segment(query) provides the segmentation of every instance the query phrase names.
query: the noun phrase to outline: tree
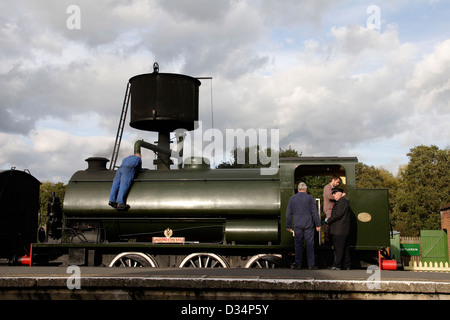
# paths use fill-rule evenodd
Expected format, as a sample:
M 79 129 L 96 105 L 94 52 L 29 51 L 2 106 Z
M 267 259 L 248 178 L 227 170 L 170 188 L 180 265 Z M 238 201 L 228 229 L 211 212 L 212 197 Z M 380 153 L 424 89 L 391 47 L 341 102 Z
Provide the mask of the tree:
M 230 162 L 223 162 L 219 164 L 217 168 L 223 169 L 224 168 L 259 168 L 270 167 L 271 164 L 262 164 L 258 155 L 260 151 L 260 146 L 254 146 L 252 147 L 247 147 L 244 149 L 240 148 L 236 148 L 231 151 L 232 159 Z M 285 150 L 280 148 L 279 155 L 280 158 L 287 157 L 298 157 L 302 154 L 292 149 L 289 145 L 289 149 Z M 271 148 L 268 148 L 263 151 L 269 158 L 272 154 Z
M 450 152 L 449 148 L 441 150 L 436 146 L 426 146 L 422 145 L 411 149 L 407 155 L 410 159 L 408 164 L 400 169 L 399 174 L 399 189 L 397 193 L 392 220 L 396 229 L 400 231 L 404 236 L 415 236 L 419 235 L 420 230 L 433 229 L 440 229 L 440 220 L 439 209 L 442 204 L 450 201 Z
M 393 176 L 393 174 L 383 168 L 376 168 L 373 166 L 369 166 L 359 162 L 356 166 L 356 188 L 385 188 L 389 189 L 389 211 L 392 220 L 392 215 L 399 184 L 397 178 Z
M 260 161 L 260 157 L 257 155 L 260 150 L 259 146 L 254 147 L 247 147 L 243 149 L 239 147 L 232 150 L 231 152 L 232 158 L 231 162 L 223 162 L 218 165 L 218 168 L 260 168 L 270 166 L 268 165 L 263 165 Z M 269 156 L 271 151 L 269 147 L 266 151 Z
M 42 226 L 46 224 L 47 220 L 47 206 L 50 198 L 53 192 L 55 193 L 55 196 L 59 198 L 62 206 L 67 185 L 65 185 L 61 182 L 56 183 L 47 182 L 43 182 L 40 188 L 40 214 L 39 225 Z
M 291 148 L 291 146 L 289 146 L 289 148 L 285 150 L 284 150 L 280 148 L 280 158 L 295 157 L 300 157 L 302 154 L 302 152 L 299 153 L 299 152 Z

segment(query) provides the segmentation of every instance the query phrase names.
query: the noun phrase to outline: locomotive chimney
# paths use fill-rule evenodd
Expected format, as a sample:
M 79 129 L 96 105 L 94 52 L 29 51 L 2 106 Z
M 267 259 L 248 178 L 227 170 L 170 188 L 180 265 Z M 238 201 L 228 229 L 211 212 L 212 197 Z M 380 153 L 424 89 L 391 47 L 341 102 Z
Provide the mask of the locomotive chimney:
M 95 170 L 107 170 L 106 165 L 106 164 L 109 160 L 107 158 L 101 157 L 90 157 L 84 160 L 87 162 L 88 162 L 88 168 L 85 170 L 90 170 L 88 171 Z

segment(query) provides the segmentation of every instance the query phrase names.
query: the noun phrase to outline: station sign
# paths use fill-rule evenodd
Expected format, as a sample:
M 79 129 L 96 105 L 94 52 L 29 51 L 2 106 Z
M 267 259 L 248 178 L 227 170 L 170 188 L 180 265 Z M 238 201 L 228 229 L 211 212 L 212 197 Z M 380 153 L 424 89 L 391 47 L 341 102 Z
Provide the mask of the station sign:
M 401 243 L 400 246 L 400 251 L 402 256 L 420 256 L 420 244 L 415 244 Z

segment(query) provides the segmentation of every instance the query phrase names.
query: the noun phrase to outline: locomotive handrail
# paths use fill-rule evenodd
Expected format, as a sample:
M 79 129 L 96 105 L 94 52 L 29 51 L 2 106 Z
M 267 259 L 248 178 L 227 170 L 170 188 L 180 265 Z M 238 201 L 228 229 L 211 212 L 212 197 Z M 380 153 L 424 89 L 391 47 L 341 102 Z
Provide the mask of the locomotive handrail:
M 257 182 L 264 181 L 280 181 L 280 179 L 278 178 L 203 178 L 193 179 L 185 178 L 173 179 L 169 179 L 165 178 L 167 179 L 135 179 L 134 182 L 166 182 L 179 181 L 200 182 L 205 181 L 203 182 L 210 181 L 251 181 L 249 182 L 255 181 L 259 181 Z
M 201 179 L 203 178 L 196 179 L 182 178 L 178 178 L 170 179 L 166 178 L 164 179 L 135 179 L 134 182 L 163 182 L 186 181 L 192 182 L 211 181 L 247 181 L 251 182 L 256 181 L 261 182 L 265 182 L 269 181 L 274 182 L 280 181 L 280 178 L 207 178 Z M 94 180 L 70 180 L 71 183 L 89 183 L 96 182 L 100 183 L 105 182 L 112 182 L 113 178 L 107 179 L 102 180 L 98 179 Z
M 154 220 L 158 221 L 165 220 L 178 222 L 179 221 L 190 221 L 194 219 L 198 221 L 224 222 L 226 222 L 227 218 L 216 218 L 210 217 L 206 218 L 198 217 L 179 217 L 175 218 L 159 217 L 142 216 L 136 217 L 106 217 L 102 216 L 90 217 L 72 217 L 70 214 L 65 216 L 71 220 L 100 220 L 98 219 L 105 220 L 119 220 L 123 219 L 130 220 Z M 265 220 L 264 218 L 259 220 Z

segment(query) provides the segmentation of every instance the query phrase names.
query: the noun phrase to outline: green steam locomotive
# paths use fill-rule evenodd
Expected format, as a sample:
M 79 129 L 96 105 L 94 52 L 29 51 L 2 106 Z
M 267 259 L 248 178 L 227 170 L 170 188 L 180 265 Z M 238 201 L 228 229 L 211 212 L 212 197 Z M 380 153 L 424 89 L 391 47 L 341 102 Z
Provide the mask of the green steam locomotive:
M 371 263 L 378 258 L 379 249 L 390 247 L 390 227 L 388 209 L 388 189 L 356 189 L 355 167 L 358 161 L 356 157 L 309 157 L 281 158 L 275 171 L 263 175 L 258 168 L 234 169 L 212 169 L 204 159 L 195 159 L 176 168 L 171 167 L 170 133 L 179 128 L 193 130 L 198 117 L 198 101 L 199 79 L 183 75 L 159 73 L 156 67 L 154 72 L 133 77 L 128 81 L 121 121 L 122 125 L 131 99 L 131 126 L 141 130 L 159 132 L 158 145 L 137 141 L 136 146 L 150 149 L 157 154 L 156 170 L 142 170 L 136 177 L 126 199 L 131 208 L 125 211 L 115 209 L 108 205 L 109 192 L 116 172 L 115 167 L 118 148 L 113 151 L 111 167 L 107 168 L 108 159 L 101 157 L 87 158 L 88 168 L 74 173 L 68 184 L 62 208 L 54 198 L 49 205 L 49 221 L 36 237 L 35 222 L 38 213 L 32 216 L 16 211 L 15 215 L 23 214 L 30 223 L 26 230 L 20 230 L 21 234 L 32 234 L 23 241 L 26 252 L 6 252 L 26 264 L 47 264 L 51 263 L 114 267 L 119 266 L 223 268 L 229 267 L 258 268 L 291 267 L 294 255 L 293 235 L 286 230 L 286 210 L 289 199 L 295 192 L 296 184 L 310 177 L 339 175 L 353 214 L 351 242 L 353 260 L 359 267 L 362 260 Z M 316 260 L 319 267 L 331 265 L 334 250 L 322 240 L 322 235 L 319 231 L 316 235 Z M 116 147 L 120 145 L 121 131 L 124 126 L 119 125 Z M 8 220 L 8 214 L 2 212 L 3 222 L 19 224 Z M 321 201 L 320 197 L 317 201 L 320 213 Z M 4 229 L 1 236 L 8 237 Z

